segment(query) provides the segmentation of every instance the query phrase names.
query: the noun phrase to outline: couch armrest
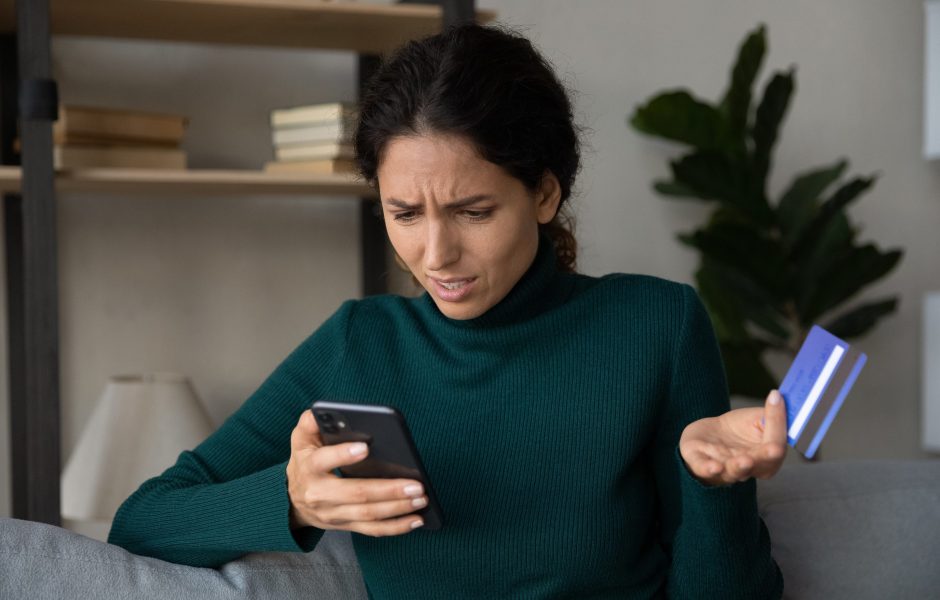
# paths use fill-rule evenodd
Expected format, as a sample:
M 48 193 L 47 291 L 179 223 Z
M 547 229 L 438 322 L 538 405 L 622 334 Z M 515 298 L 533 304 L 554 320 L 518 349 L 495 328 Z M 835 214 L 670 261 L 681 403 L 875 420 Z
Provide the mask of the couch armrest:
M 761 514 L 770 532 L 773 554 L 784 575 L 784 598 L 837 600 L 843 598 L 935 598 L 940 588 L 940 574 L 935 559 L 940 555 L 940 460 L 867 460 L 794 465 L 786 465 L 773 479 L 758 482 L 758 501 Z
M 367 596 L 348 532 L 326 532 L 314 551 L 309 553 L 260 553 L 248 554 L 217 569 L 190 567 L 132 554 L 120 547 L 89 538 L 59 527 L 14 519 L 0 519 L 0 598 L 60 599 L 65 598 L 163 599 L 170 597 L 228 600 L 250 598 L 265 599 L 302 598 L 316 600 L 359 599 Z

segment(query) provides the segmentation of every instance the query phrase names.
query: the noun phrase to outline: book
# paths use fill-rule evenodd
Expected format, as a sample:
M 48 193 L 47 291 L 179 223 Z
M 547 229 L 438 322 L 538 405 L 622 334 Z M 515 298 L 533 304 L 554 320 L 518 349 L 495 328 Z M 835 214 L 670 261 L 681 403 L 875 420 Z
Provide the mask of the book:
M 307 125 L 299 127 L 277 128 L 273 130 L 273 145 L 278 146 L 331 142 L 352 143 L 356 125 L 355 120 L 347 119 L 338 121 L 327 121 L 312 125 Z
M 354 160 L 350 159 L 330 159 L 328 160 L 292 161 L 283 162 L 279 161 L 267 162 L 264 166 L 264 171 L 272 173 L 313 173 L 326 174 L 349 173 L 357 173 L 358 169 Z
M 54 167 L 58 169 L 81 168 L 116 167 L 178 169 L 186 169 L 186 154 L 182 149 L 151 147 L 129 146 L 118 146 L 102 147 L 98 146 L 56 145 L 53 149 L 53 159 Z
M 328 159 L 339 158 L 352 159 L 355 155 L 353 144 L 348 144 L 333 142 L 332 143 L 299 145 L 280 147 L 275 147 L 275 156 L 278 161 L 305 160 Z
M 130 140 L 151 142 L 168 145 L 173 144 L 178 145 L 182 139 L 189 120 L 185 116 L 151 112 L 68 105 L 61 105 L 59 111 L 59 118 L 53 125 L 53 135 L 64 143 L 69 143 L 73 140 L 85 140 L 92 138 L 101 141 L 121 142 Z
M 271 112 L 271 125 L 275 128 L 279 128 L 303 125 L 327 121 L 337 121 L 345 119 L 358 119 L 358 108 L 356 104 L 337 102 L 324 104 L 310 105 L 281 109 L 276 109 Z
M 113 145 L 148 147 L 173 148 L 180 148 L 180 140 L 155 140 L 135 138 L 121 138 L 115 137 L 105 138 L 87 134 L 58 131 L 53 129 L 53 143 L 61 145 L 98 146 L 115 146 Z

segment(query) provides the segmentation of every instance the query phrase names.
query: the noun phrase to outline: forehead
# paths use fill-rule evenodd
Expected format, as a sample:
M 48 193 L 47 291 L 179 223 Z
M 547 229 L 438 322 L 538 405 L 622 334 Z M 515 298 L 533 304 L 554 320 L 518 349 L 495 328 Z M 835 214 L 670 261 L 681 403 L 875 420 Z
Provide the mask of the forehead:
M 384 150 L 377 171 L 382 196 L 424 192 L 428 193 L 457 194 L 472 192 L 483 187 L 499 187 L 512 185 L 515 180 L 499 166 L 482 158 L 473 144 L 463 137 L 453 135 L 432 134 L 428 135 L 401 136 L 390 139 Z

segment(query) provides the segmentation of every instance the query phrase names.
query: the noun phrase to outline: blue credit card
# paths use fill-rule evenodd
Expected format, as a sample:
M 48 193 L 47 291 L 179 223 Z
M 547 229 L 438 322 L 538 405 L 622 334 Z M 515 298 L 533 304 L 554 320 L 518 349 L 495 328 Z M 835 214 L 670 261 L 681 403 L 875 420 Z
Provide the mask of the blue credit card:
M 787 411 L 788 443 L 808 458 L 812 458 L 867 360 L 867 356 L 844 341 L 815 324 L 810 331 L 779 388 L 785 402 Z

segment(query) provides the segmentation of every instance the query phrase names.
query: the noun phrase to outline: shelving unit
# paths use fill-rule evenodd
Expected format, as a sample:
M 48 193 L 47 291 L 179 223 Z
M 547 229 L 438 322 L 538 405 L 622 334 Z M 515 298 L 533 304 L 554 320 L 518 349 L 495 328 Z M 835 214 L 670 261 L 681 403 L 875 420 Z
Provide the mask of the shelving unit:
M 436 32 L 440 29 L 445 10 L 454 13 L 458 21 L 463 19 L 456 2 L 419 2 L 391 5 L 299 0 L 51 0 L 51 34 L 70 35 L 280 47 L 351 50 L 366 54 L 381 54 L 408 40 Z M 0 26 L 5 32 L 13 29 L 13 2 L 5 0 L 0 5 Z M 483 23 L 496 17 L 494 11 L 476 11 L 477 19 Z
M 55 189 L 59 192 L 147 193 L 177 194 L 267 194 L 346 195 L 364 197 L 374 197 L 374 191 L 363 182 L 346 175 L 329 175 L 294 173 L 267 173 L 262 171 L 240 170 L 215 170 L 207 169 L 173 170 L 116 168 L 57 170 L 55 177 Z M 20 167 L 0 166 L 0 193 L 19 193 L 22 175 Z
M 391 5 L 321 2 L 314 0 L 33 0 L 0 0 L 0 163 L 0 191 L 4 199 L 7 276 L 13 512 L 15 518 L 60 524 L 60 474 L 59 371 L 55 193 L 81 192 L 163 194 L 260 194 L 346 195 L 360 204 L 364 295 L 384 292 L 385 244 L 383 226 L 374 214 L 374 194 L 366 184 L 346 175 L 282 174 L 237 170 L 52 169 L 52 122 L 57 101 L 50 71 L 50 35 L 125 38 L 164 41 L 357 51 L 359 91 L 380 63 L 379 55 L 408 40 L 433 33 L 448 25 L 474 19 L 485 23 L 495 18 L 493 11 L 474 11 L 474 0 L 419 0 Z M 13 153 L 13 143 L 18 121 L 23 155 Z

